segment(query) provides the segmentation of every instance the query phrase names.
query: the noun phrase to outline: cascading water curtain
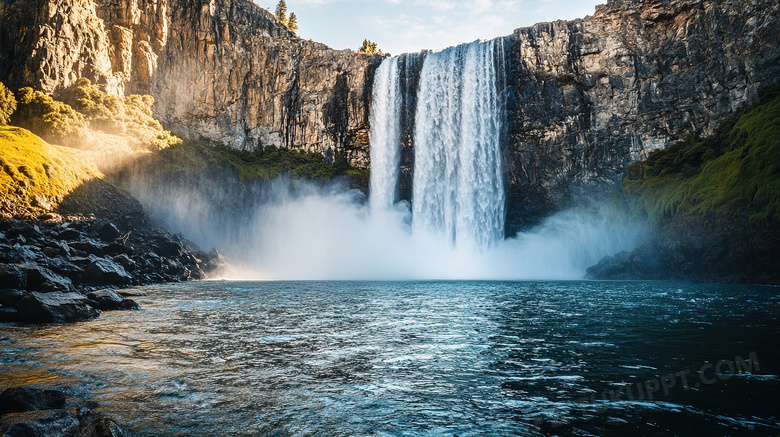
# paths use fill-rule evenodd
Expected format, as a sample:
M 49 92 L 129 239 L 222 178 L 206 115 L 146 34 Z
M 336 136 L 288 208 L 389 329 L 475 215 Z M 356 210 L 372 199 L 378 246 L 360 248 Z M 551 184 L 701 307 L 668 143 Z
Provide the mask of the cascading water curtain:
M 413 232 L 439 235 L 454 245 L 470 247 L 481 250 L 491 247 L 504 238 L 505 198 L 503 183 L 500 142 L 504 106 L 499 88 L 499 74 L 503 61 L 503 39 L 467 44 L 427 54 L 421 71 L 418 89 L 414 139 L 415 156 L 413 186 Z
M 373 211 L 391 208 L 395 200 L 400 164 L 400 141 L 401 95 L 399 84 L 398 57 L 394 57 L 384 60 L 375 73 L 373 92 L 373 99 L 370 117 L 371 129 L 370 135 L 371 153 L 370 205 Z

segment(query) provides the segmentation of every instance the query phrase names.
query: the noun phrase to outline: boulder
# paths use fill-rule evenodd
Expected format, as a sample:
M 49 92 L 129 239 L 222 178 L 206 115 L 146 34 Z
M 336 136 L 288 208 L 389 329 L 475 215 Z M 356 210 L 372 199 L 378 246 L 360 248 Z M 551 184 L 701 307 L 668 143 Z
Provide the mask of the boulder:
M 0 288 L 23 289 L 27 289 L 27 277 L 25 269 L 18 265 L 0 265 Z
M 76 242 L 70 243 L 69 246 L 74 249 L 98 256 L 102 256 L 105 254 L 106 244 L 92 240 L 86 239 Z
M 161 239 L 158 243 L 156 252 L 160 255 L 164 257 L 180 257 L 183 249 L 181 244 L 175 241 L 169 240 Z
M 99 316 L 99 311 L 90 306 L 87 297 L 75 292 L 66 293 L 58 292 L 45 293 L 31 292 L 22 299 L 17 306 L 19 323 L 66 323 L 92 319 Z
M 71 415 L 67 410 L 60 409 L 45 410 L 6 414 L 0 421 L 0 429 L 4 430 L 3 437 L 76 437 L 79 435 L 80 425 L 78 419 Z
M 112 256 L 122 254 L 133 254 L 133 249 L 123 244 L 114 242 L 109 244 L 105 249 L 105 253 Z
M 92 261 L 85 269 L 85 282 L 103 285 L 115 285 L 120 286 L 132 284 L 132 277 L 127 273 L 123 267 L 110 259 L 102 258 Z
M 44 292 L 55 291 L 61 291 L 65 292 L 73 290 L 72 281 L 69 279 L 59 275 L 47 268 L 36 265 L 29 264 L 25 266 L 27 278 L 27 291 L 40 291 Z
M 113 242 L 122 235 L 121 233 L 115 225 L 111 223 L 107 223 L 103 225 L 98 229 L 98 234 L 103 242 Z
M 125 299 L 114 290 L 106 289 L 89 293 L 87 296 L 90 301 L 90 303 L 93 307 L 103 311 L 108 310 L 114 310 L 119 309 Z
M 84 278 L 84 273 L 83 268 L 71 262 L 67 259 L 63 257 L 48 259 L 48 267 L 53 271 L 65 277 L 69 278 L 72 282 L 77 284 L 83 282 Z
M 127 254 L 121 254 L 113 257 L 113 261 L 119 264 L 128 272 L 132 272 L 136 268 L 136 264 Z
M 18 312 L 16 308 L 6 307 L 0 307 L 0 323 L 14 323 L 18 321 Z
M 82 238 L 81 232 L 76 229 L 71 228 L 67 228 L 58 234 L 56 238 L 60 240 L 71 241 L 76 241 Z
M 44 390 L 26 386 L 9 388 L 0 393 L 0 414 L 53 409 L 60 409 L 64 407 L 66 400 L 65 393 L 55 390 Z
M 43 235 L 39 227 L 35 225 L 28 226 L 24 226 L 19 228 L 15 228 L 10 230 L 6 233 L 7 239 L 16 238 L 20 236 L 30 239 L 31 238 L 33 239 L 42 237 Z
M 121 310 L 140 310 L 140 306 L 134 300 L 125 298 L 120 305 L 118 309 Z
M 0 306 L 7 307 L 13 307 L 24 297 L 26 293 L 24 291 L 16 289 L 0 289 Z

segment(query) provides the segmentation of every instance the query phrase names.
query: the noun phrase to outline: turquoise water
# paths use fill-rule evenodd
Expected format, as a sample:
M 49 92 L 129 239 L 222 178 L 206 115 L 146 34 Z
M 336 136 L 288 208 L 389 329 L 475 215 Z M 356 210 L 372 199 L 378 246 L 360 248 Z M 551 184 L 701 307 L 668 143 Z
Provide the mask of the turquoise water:
M 100 409 L 140 432 L 165 435 L 429 435 L 433 436 L 516 435 L 780 435 L 780 416 L 775 405 L 780 383 L 780 288 L 758 286 L 648 282 L 574 282 L 199 282 L 139 288 L 146 296 L 137 298 L 143 311 L 106 313 L 97 320 L 70 325 L 35 327 L 0 326 L 0 388 L 25 382 L 61 388 L 94 401 Z M 674 385 L 666 378 L 666 391 L 660 383 L 663 375 L 676 375 Z

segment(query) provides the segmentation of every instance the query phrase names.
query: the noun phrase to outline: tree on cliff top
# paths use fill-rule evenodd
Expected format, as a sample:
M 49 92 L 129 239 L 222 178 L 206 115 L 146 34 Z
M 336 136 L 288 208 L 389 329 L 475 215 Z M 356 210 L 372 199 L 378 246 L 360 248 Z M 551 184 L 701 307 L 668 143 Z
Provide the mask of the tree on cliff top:
M 0 81 L 0 125 L 6 125 L 10 120 L 11 116 L 16 109 L 17 103 L 13 93 Z
M 294 12 L 289 14 L 289 18 L 287 24 L 288 29 L 294 34 L 297 32 L 298 28 L 297 22 L 297 18 Z
M 362 44 L 358 51 L 358 52 L 362 53 L 373 54 L 382 54 L 382 51 L 377 48 L 377 43 L 371 41 L 366 39 L 365 38 Z
M 286 3 L 284 0 L 280 0 L 276 7 L 275 14 L 276 18 L 283 24 L 287 27 L 287 8 Z

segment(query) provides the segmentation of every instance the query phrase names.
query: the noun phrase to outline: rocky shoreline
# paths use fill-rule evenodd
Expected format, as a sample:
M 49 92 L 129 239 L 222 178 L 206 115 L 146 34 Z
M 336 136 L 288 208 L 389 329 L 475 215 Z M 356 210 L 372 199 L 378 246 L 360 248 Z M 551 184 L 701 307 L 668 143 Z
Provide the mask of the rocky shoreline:
M 217 250 L 206 253 L 196 248 L 181 237 L 147 227 L 123 229 L 108 220 L 75 216 L 63 217 L 54 213 L 47 213 L 34 220 L 0 219 L 0 322 L 33 323 L 66 323 L 97 318 L 101 311 L 138 309 L 138 305 L 119 290 L 124 287 L 202 279 L 221 268 L 224 264 Z
M 113 419 L 93 411 L 95 405 L 80 399 L 67 396 L 64 392 L 57 390 L 40 389 L 30 386 L 6 388 L 0 395 L 0 434 L 9 437 L 47 437 L 62 436 L 85 437 L 128 437 L 137 434 L 116 423 Z

